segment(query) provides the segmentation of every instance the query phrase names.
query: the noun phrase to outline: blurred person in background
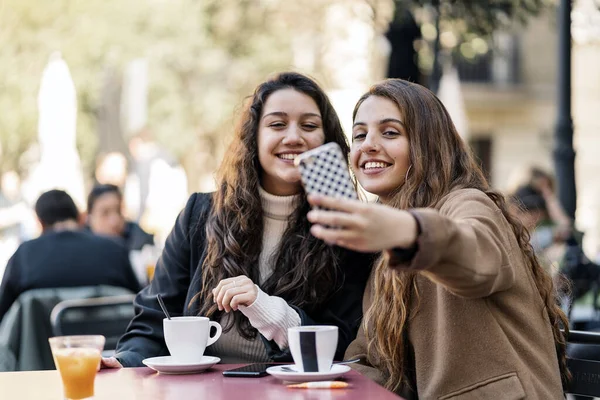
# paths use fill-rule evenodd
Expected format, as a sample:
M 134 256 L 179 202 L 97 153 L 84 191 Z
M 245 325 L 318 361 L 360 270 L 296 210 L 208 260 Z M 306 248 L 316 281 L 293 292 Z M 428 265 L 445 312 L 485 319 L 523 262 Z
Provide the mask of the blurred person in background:
M 136 223 L 131 221 L 126 221 L 122 211 L 123 207 L 123 197 L 119 187 L 113 184 L 98 184 L 90 192 L 87 199 L 87 224 L 90 230 L 95 234 L 121 238 L 125 246 L 130 250 L 140 250 L 146 245 L 154 246 L 154 239 L 153 235 L 146 232 Z
M 123 200 L 122 212 L 126 219 L 132 220 L 137 220 L 139 209 L 139 182 L 135 174 L 129 172 L 129 162 L 127 158 L 123 153 L 117 152 L 109 152 L 98 156 L 96 161 L 95 180 L 95 185 L 107 184 L 111 184 L 116 186 L 120 189 Z
M 125 288 L 135 292 L 140 288 L 129 261 L 127 249 L 112 240 L 94 235 L 81 229 L 81 217 L 73 200 L 67 193 L 61 190 L 51 190 L 41 195 L 35 205 L 35 211 L 42 228 L 42 234 L 39 238 L 28 241 L 20 245 L 7 264 L 0 289 L 0 321 L 20 294 L 31 289 L 107 285 Z
M 573 221 L 566 215 L 555 193 L 554 178 L 548 173 L 539 167 L 531 166 L 530 167 L 517 169 L 511 180 L 509 197 L 513 212 L 523 223 L 530 233 L 530 242 L 543 265 L 553 274 L 557 272 L 563 262 L 566 255 L 566 250 L 573 247 L 573 243 L 581 242 L 581 233 L 576 231 L 573 227 Z
M 540 168 L 531 167 L 531 186 L 537 190 L 543 197 L 546 203 L 547 219 L 551 222 L 554 229 L 554 237 L 558 240 L 564 241 L 568 239 L 571 235 L 576 233 L 573 228 L 573 222 L 564 210 L 556 194 L 555 184 L 553 176 Z
M 543 199 L 544 207 L 543 213 L 537 223 L 536 227 L 545 226 L 551 227 L 553 232 L 552 235 L 555 241 L 565 241 L 573 232 L 573 222 L 563 209 L 556 194 L 554 178 L 551 174 L 536 166 L 529 166 L 529 167 L 517 169 L 513 174 L 508 192 L 509 196 L 516 196 L 518 191 L 521 190 L 519 197 L 528 196 L 538 196 Z
M 541 194 L 541 193 L 530 185 L 526 185 L 517 189 L 510 197 L 510 204 L 512 207 L 512 211 L 520 220 L 530 233 L 531 238 L 530 241 L 533 247 L 536 252 L 542 252 L 551 246 L 555 241 L 554 232 L 552 226 L 544 223 L 549 220 L 546 199 Z

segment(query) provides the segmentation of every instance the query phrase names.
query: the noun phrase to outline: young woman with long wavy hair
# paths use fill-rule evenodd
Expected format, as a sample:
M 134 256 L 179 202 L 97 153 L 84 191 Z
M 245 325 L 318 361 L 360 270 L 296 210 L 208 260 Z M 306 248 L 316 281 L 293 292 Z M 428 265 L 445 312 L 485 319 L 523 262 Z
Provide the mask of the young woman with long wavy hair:
M 348 349 L 346 357 L 360 357 L 363 364 L 356 367 L 390 389 L 412 399 L 563 399 L 562 385 L 568 378 L 565 357 L 565 341 L 560 329 L 567 326 L 566 318 L 558 306 L 552 280 L 539 264 L 529 244 L 529 234 L 509 210 L 503 196 L 491 189 L 467 146 L 460 137 L 442 103 L 426 88 L 401 80 L 388 80 L 373 86 L 355 106 L 350 163 L 359 182 L 366 190 L 379 196 L 378 204 L 318 197 L 308 198 L 312 204 L 331 209 L 310 211 L 308 218 L 313 224 L 312 233 L 326 242 L 359 251 L 382 251 L 381 258 L 374 268 L 364 298 L 365 317 L 357 338 Z
M 143 358 L 168 354 L 162 331 L 163 314 L 155 297 L 160 293 L 171 315 L 202 315 L 217 321 L 223 326 L 223 336 L 206 350 L 206 354 L 220 357 L 223 363 L 237 363 L 291 360 L 287 342 L 287 328 L 300 325 L 326 324 L 339 326 L 337 358 L 342 358 L 346 348 L 355 337 L 362 315 L 361 300 L 370 271 L 371 257 L 330 246 L 311 235 L 306 215 L 310 208 L 292 160 L 299 154 L 328 142 L 336 142 L 348 155 L 349 147 L 337 115 L 324 92 L 314 81 L 298 73 L 281 73 L 258 86 L 244 108 L 232 142 L 217 173 L 217 190 L 213 193 L 194 194 L 178 218 L 160 259 L 152 283 L 139 293 L 135 301 L 137 314 L 119 343 L 115 358 L 102 360 L 105 366 L 139 366 Z

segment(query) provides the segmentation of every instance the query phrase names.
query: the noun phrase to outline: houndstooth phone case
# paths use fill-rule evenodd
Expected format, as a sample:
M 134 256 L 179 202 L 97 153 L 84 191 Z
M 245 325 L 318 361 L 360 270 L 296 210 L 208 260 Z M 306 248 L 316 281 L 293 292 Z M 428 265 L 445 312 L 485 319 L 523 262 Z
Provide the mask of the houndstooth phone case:
M 305 190 L 309 194 L 319 194 L 332 197 L 341 198 L 358 199 L 343 153 L 337 143 L 331 142 L 301 154 L 295 160 L 295 164 L 299 169 Z

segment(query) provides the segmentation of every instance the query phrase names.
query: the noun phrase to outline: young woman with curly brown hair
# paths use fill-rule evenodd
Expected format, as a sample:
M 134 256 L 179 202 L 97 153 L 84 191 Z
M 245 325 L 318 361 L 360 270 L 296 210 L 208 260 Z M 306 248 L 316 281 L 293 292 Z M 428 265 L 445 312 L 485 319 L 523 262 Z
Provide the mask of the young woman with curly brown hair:
M 364 299 L 365 317 L 357 338 L 348 349 L 346 357 L 360 357 L 363 363 L 356 368 L 409 399 L 563 399 L 562 385 L 568 377 L 565 359 L 565 340 L 559 329 L 567 326 L 566 318 L 558 306 L 551 278 L 540 266 L 529 244 L 529 235 L 518 220 L 510 214 L 503 196 L 490 188 L 467 146 L 459 136 L 444 106 L 428 89 L 402 80 L 387 80 L 372 87 L 359 101 L 355 109 L 351 154 L 351 166 L 360 184 L 368 191 L 379 196 L 379 204 L 318 197 L 308 198 L 311 203 L 331 210 L 310 211 L 308 218 L 314 225 L 311 233 L 327 242 L 358 251 L 382 251 L 382 256 L 373 270 Z
M 337 116 L 325 93 L 313 80 L 296 73 L 282 73 L 259 85 L 243 111 L 232 142 L 218 171 L 216 192 L 194 194 L 178 218 L 160 259 L 151 285 L 140 292 L 135 301 L 137 313 L 117 348 L 116 358 L 102 360 L 105 366 L 140 366 L 143 358 L 168 354 L 162 331 L 163 314 L 155 297 L 160 293 L 171 315 L 202 315 L 217 321 L 223 326 L 223 335 L 215 344 L 207 348 L 206 354 L 220 357 L 223 363 L 238 363 L 291 360 L 287 342 L 287 329 L 292 326 L 322 324 L 339 326 L 337 358 L 341 359 L 347 346 L 355 337 L 362 315 L 361 300 L 370 270 L 372 257 L 329 246 L 311 235 L 306 215 L 310 208 L 292 160 L 299 154 L 328 142 L 336 142 L 348 155 L 349 147 Z

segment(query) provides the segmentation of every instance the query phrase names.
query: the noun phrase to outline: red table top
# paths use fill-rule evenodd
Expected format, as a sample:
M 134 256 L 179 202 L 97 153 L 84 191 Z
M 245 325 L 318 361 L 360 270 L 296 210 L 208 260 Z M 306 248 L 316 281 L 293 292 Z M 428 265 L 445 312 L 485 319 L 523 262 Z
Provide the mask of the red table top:
M 386 390 L 369 379 L 353 370 L 343 376 L 350 385 L 347 389 L 289 389 L 280 381 L 271 376 L 259 378 L 241 378 L 223 377 L 222 371 L 242 366 L 231 364 L 219 364 L 201 374 L 183 375 L 162 375 L 146 367 L 105 370 L 99 372 L 96 379 L 94 400 L 124 400 L 128 399 L 143 400 L 193 400 L 197 399 L 210 400 L 230 399 L 291 400 L 309 399 L 314 400 L 328 400 L 349 399 L 366 400 L 371 399 L 384 400 L 401 399 L 400 397 Z M 0 399 L 51 399 L 62 400 L 62 386 L 58 371 L 49 371 L 10 372 L 0 373 Z

